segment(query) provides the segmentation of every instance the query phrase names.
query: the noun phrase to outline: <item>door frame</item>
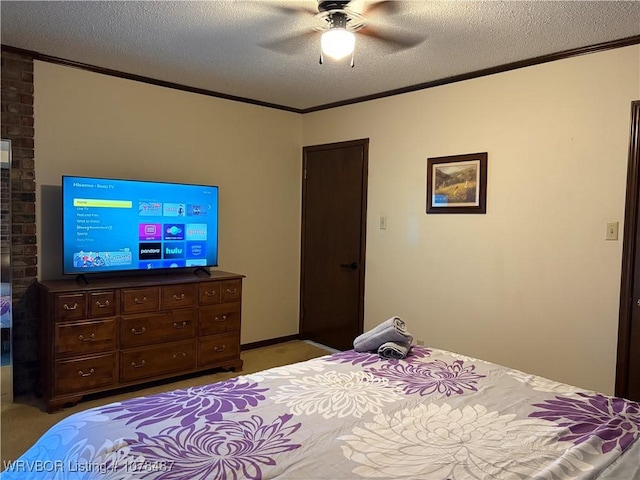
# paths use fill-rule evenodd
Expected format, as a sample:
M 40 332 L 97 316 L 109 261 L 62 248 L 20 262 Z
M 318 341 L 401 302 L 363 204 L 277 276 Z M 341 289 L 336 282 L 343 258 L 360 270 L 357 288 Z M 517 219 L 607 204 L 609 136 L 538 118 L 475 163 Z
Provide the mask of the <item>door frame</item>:
M 300 264 L 300 285 L 299 308 L 299 335 L 302 340 L 306 338 L 303 307 L 304 307 L 305 289 L 304 279 L 305 253 L 306 200 L 306 179 L 307 157 L 308 152 L 312 152 L 358 146 L 363 148 L 362 184 L 360 226 L 361 230 L 360 241 L 360 253 L 358 273 L 358 289 L 359 293 L 358 306 L 358 332 L 362 334 L 364 323 L 365 268 L 366 250 L 366 237 L 368 170 L 369 137 L 353 140 L 326 144 L 303 146 L 303 166 L 301 214 L 301 241 Z
M 619 320 L 617 354 L 615 389 L 615 396 L 626 397 L 628 389 L 627 383 L 629 370 L 630 342 L 631 325 L 633 305 L 634 273 L 638 244 L 637 240 L 638 224 L 638 213 L 640 198 L 640 99 L 631 103 L 631 120 L 625 210 L 622 261 Z

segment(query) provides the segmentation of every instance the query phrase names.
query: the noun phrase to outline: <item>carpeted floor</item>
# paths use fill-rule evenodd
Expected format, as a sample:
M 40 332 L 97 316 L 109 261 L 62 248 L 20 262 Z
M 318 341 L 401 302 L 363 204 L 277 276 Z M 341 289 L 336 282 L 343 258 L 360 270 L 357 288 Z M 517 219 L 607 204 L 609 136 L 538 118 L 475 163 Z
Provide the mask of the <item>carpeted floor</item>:
M 191 377 L 172 382 L 154 384 L 148 387 L 116 394 L 97 396 L 86 398 L 76 405 L 52 414 L 45 413 L 43 403 L 35 397 L 26 397 L 16 398 L 14 403 L 2 404 L 0 424 L 1 435 L 0 450 L 0 471 L 8 461 L 13 461 L 23 453 L 47 430 L 57 422 L 74 413 L 94 407 L 125 399 L 183 388 L 217 382 L 243 374 L 252 373 L 274 367 L 298 362 L 325 355 L 334 351 L 312 342 L 298 341 L 292 341 L 284 343 L 241 352 L 244 363 L 243 372 L 222 372 Z

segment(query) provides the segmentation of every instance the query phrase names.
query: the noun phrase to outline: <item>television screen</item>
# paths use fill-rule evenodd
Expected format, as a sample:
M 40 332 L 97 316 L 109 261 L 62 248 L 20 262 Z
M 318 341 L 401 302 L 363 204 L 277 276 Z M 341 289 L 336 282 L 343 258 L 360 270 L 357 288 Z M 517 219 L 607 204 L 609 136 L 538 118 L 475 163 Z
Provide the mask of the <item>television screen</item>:
M 218 187 L 198 185 L 129 180 L 62 176 L 63 226 L 63 274 L 79 274 L 133 270 L 149 270 L 161 268 L 176 268 L 217 266 L 218 256 Z

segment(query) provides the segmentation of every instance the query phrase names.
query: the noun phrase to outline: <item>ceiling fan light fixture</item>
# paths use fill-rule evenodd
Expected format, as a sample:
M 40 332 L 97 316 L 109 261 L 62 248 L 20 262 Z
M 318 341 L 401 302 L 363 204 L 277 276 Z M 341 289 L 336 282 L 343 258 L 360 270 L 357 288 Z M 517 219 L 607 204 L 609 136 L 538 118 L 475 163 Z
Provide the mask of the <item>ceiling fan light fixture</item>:
M 341 60 L 346 57 L 352 55 L 355 45 L 355 35 L 350 31 L 344 28 L 331 28 L 323 33 L 321 39 L 321 46 L 323 54 L 335 60 Z

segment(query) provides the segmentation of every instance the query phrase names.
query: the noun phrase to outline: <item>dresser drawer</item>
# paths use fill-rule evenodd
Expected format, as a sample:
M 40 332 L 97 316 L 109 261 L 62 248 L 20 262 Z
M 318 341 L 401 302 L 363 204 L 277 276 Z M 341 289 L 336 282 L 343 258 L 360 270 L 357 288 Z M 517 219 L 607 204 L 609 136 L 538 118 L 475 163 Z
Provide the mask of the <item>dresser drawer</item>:
M 199 308 L 198 331 L 200 336 L 208 335 L 228 331 L 239 330 L 241 322 L 241 303 L 237 302 L 203 307 Z
M 86 301 L 86 293 L 69 293 L 67 294 L 59 294 L 55 296 L 55 311 L 54 315 L 56 321 L 74 320 L 86 318 L 87 314 Z
M 147 288 L 140 288 L 122 289 L 122 312 L 126 314 L 129 313 L 136 313 L 154 311 L 159 310 L 160 300 L 160 289 L 157 287 L 151 287 Z
M 163 286 L 161 290 L 161 306 L 163 309 L 195 306 L 196 302 L 196 289 L 194 284 L 181 284 L 179 285 Z
M 200 305 L 205 305 L 216 304 L 221 302 L 221 296 L 222 282 L 216 281 L 212 282 L 208 282 L 199 284 L 199 301 Z
M 223 281 L 222 286 L 222 302 L 230 302 L 239 301 L 241 297 L 242 289 L 242 279 L 237 279 L 235 280 L 229 280 Z
M 197 318 L 195 309 L 177 309 L 155 314 L 139 315 L 121 318 L 120 327 L 120 342 L 122 348 L 137 346 L 182 339 L 191 338 L 195 336 L 196 322 Z
M 240 354 L 240 332 L 236 331 L 200 338 L 198 340 L 198 366 L 204 366 L 216 364 L 224 360 L 239 358 Z
M 120 381 L 125 382 L 149 378 L 179 371 L 186 371 L 194 369 L 196 364 L 196 356 L 195 339 L 162 344 L 151 347 L 143 347 L 122 351 L 120 355 Z
M 55 326 L 55 353 L 56 357 L 97 353 L 116 349 L 116 323 L 115 318 L 101 320 L 73 322 L 71 323 L 57 323 Z
M 57 360 L 55 366 L 55 393 L 59 395 L 70 393 L 90 390 L 111 385 L 116 383 L 117 375 L 117 358 L 115 353 L 108 353 L 110 354 L 98 355 L 83 359 L 63 360 Z
M 103 317 L 114 316 L 116 313 L 116 300 L 115 291 L 109 291 L 91 292 L 89 295 L 89 317 Z

